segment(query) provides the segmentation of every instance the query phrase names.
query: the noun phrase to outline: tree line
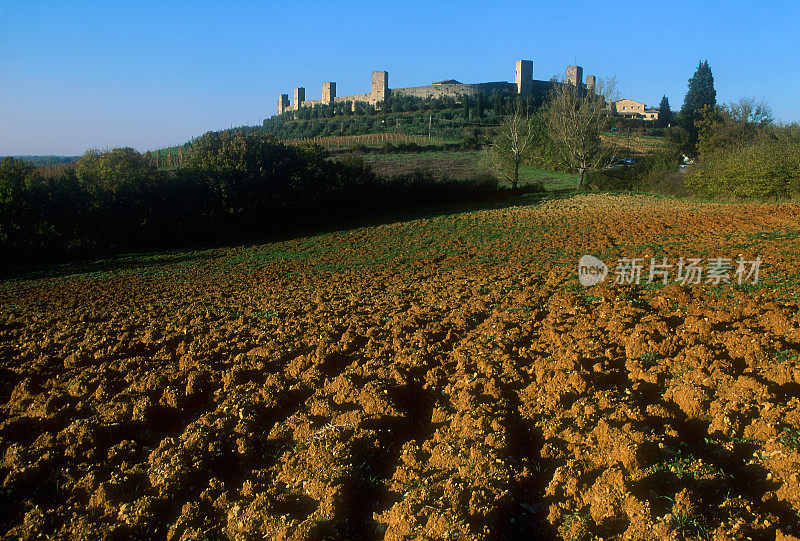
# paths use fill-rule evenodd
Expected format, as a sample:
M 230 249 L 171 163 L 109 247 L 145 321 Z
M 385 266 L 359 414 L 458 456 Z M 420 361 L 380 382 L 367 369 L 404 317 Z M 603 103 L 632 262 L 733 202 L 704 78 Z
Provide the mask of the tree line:
M 637 157 L 635 166 L 623 167 L 607 162 L 607 166 L 590 169 L 588 185 L 600 189 L 643 190 L 683 195 L 695 195 L 704 197 L 785 198 L 800 195 L 800 127 L 797 123 L 786 125 L 776 123 L 767 102 L 746 98 L 724 104 L 717 104 L 713 73 L 706 59 L 700 62 L 689 80 L 682 107 L 676 115 L 672 113 L 666 95 L 661 99 L 659 121 L 668 143 L 662 150 L 652 155 Z
M 800 124 L 784 125 L 776 124 L 767 105 L 750 98 L 743 98 L 738 101 L 720 106 L 708 106 L 701 111 L 696 121 L 697 129 L 697 162 L 688 170 L 687 187 L 694 193 L 705 197 L 772 198 L 785 198 L 800 195 Z
M 58 175 L 45 177 L 23 159 L 3 158 L 0 162 L 0 248 L 5 266 L 123 250 L 152 249 L 292 232 L 338 220 L 348 220 L 372 211 L 448 200 L 492 196 L 497 186 L 492 182 L 437 181 L 423 174 L 388 180 L 377 178 L 363 161 L 355 156 L 335 161 L 318 145 L 286 146 L 268 134 L 238 130 L 209 132 L 194 141 L 184 167 L 159 171 L 145 156 L 130 148 L 88 152 L 78 160 L 77 166 Z
M 675 126 L 667 133 L 676 148 L 695 162 L 687 170 L 686 187 L 691 193 L 705 197 L 784 198 L 800 194 L 800 126 L 796 123 L 786 125 L 775 123 L 770 107 L 765 101 L 752 98 L 741 98 L 737 101 L 724 104 L 717 104 L 713 75 L 707 60 L 700 63 L 688 84 L 688 89 Z

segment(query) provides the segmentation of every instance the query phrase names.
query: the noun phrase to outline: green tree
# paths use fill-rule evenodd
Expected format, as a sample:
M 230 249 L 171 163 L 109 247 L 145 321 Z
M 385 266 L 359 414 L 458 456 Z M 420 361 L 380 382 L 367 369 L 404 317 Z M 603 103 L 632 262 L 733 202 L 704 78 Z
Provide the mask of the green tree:
M 124 147 L 106 151 L 90 150 L 77 161 L 76 172 L 78 181 L 88 195 L 88 200 L 91 208 L 87 210 L 88 219 L 96 230 L 92 235 L 95 239 L 113 239 L 112 243 L 126 244 L 133 239 L 141 238 L 151 226 L 155 199 L 159 197 L 160 184 L 156 181 L 156 171 L 146 158 L 132 148 Z
M 35 168 L 21 159 L 16 159 L 9 157 L 0 159 L 0 243 L 6 243 L 18 233 L 23 226 L 23 201 L 26 184 L 34 174 Z
M 308 190 L 307 181 L 319 177 L 318 171 L 326 164 L 327 153 L 317 145 L 306 145 L 298 147 L 284 145 L 268 134 L 246 133 L 239 129 L 216 132 L 207 132 L 196 141 L 187 166 L 207 175 L 220 207 L 219 213 L 234 219 L 244 216 L 254 217 L 258 212 L 288 204 L 293 192 Z
M 668 126 L 672 120 L 673 114 L 671 110 L 668 98 L 664 95 L 661 100 L 659 107 L 659 123 L 663 126 Z
M 698 67 L 692 77 L 688 82 L 688 89 L 681 112 L 682 114 L 691 113 L 696 114 L 700 112 L 704 107 L 716 105 L 716 92 L 714 88 L 714 79 L 707 60 L 699 63 Z
M 696 124 L 705 108 L 716 106 L 716 92 L 714 88 L 714 79 L 707 60 L 700 62 L 693 76 L 688 82 L 688 89 L 680 112 L 681 120 L 681 125 L 688 134 L 688 139 L 683 151 L 693 157 L 697 156 L 697 143 L 700 130 Z
M 91 150 L 86 152 L 78 161 L 76 170 L 79 179 L 87 186 L 94 190 L 112 193 L 117 191 L 126 184 L 135 182 L 144 177 L 149 177 L 152 172 L 152 167 L 146 157 L 129 147 L 123 147 L 107 151 Z
M 687 173 L 687 186 L 695 193 L 708 196 L 731 195 L 742 197 L 788 197 L 800 193 L 800 130 L 796 124 L 787 126 L 774 125 L 771 110 L 765 102 L 743 97 L 737 102 L 705 108 L 697 124 L 699 128 L 699 157 Z
M 741 98 L 737 101 L 720 106 L 706 107 L 697 123 L 699 129 L 698 150 L 701 157 L 710 155 L 716 151 L 728 149 L 740 150 L 761 135 L 770 134 L 773 122 L 773 118 L 770 106 L 764 101 L 757 101 L 753 98 Z

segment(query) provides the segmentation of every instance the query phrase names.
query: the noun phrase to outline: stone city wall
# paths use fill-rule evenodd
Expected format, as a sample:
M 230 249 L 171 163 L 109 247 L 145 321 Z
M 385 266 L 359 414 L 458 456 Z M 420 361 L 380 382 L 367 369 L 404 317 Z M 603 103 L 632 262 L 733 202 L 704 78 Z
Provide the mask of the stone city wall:
M 561 83 L 556 83 L 551 81 L 547 81 L 533 80 L 532 89 L 532 94 L 537 97 L 541 96 L 545 96 L 550 93 L 554 86 Z
M 348 101 L 355 102 L 357 101 L 362 102 L 371 102 L 371 93 L 366 93 L 364 94 L 360 94 L 344 96 L 337 96 L 334 101 L 337 103 L 343 103 Z
M 463 95 L 472 96 L 476 96 L 480 94 L 490 94 L 495 90 L 515 90 L 515 85 L 507 82 L 487 82 L 489 83 L 467 84 L 459 83 L 439 84 L 415 87 L 397 88 L 391 88 L 391 94 L 396 95 L 403 95 L 426 99 L 444 96 L 457 97 Z
M 304 107 L 330 103 L 331 98 L 335 103 L 354 102 L 363 102 L 375 104 L 394 94 L 415 97 L 425 99 L 446 96 L 456 98 L 464 95 L 473 97 L 479 95 L 491 95 L 495 90 L 516 92 L 523 97 L 531 96 L 536 98 L 546 96 L 559 82 L 533 80 L 533 62 L 529 60 L 518 60 L 515 65 L 515 82 L 491 82 L 471 84 L 457 83 L 445 83 L 414 87 L 396 88 L 389 88 L 388 71 L 372 71 L 371 92 L 345 96 L 336 96 L 336 82 L 323 82 L 321 99 L 305 101 L 305 89 L 301 87 L 295 89 L 293 102 L 289 106 L 288 95 L 283 94 L 278 97 L 278 114 L 288 110 L 297 110 L 298 106 Z M 596 80 L 594 76 L 587 76 L 585 86 L 582 80 L 584 71 L 580 65 L 567 66 L 565 80 L 567 84 L 575 85 L 590 92 L 594 91 Z

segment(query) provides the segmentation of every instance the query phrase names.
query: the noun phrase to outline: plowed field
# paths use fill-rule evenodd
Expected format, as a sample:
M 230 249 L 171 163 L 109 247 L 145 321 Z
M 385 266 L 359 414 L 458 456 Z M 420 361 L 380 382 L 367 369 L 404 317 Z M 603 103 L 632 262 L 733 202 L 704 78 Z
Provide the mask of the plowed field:
M 0 532 L 10 539 L 498 539 L 779 539 L 800 533 L 800 206 L 793 204 L 717 204 L 638 196 L 581 195 L 498 209 L 465 212 L 257 246 L 131 257 L 97 264 L 103 269 L 5 280 L 0 286 Z M 707 285 L 612 284 L 616 258 L 741 257 L 763 259 L 759 283 Z M 587 252 L 608 263 L 613 275 L 602 285 L 583 288 L 577 280 L 577 260 Z

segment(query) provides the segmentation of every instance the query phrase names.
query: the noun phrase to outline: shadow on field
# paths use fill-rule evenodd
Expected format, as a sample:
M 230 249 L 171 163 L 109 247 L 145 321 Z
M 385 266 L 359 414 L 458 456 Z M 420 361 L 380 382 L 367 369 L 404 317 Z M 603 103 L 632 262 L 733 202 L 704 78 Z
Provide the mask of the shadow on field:
M 48 263 L 0 269 L 0 280 L 26 280 L 49 279 L 77 275 L 86 275 L 124 272 L 128 270 L 167 267 L 213 260 L 226 255 L 214 251 L 228 248 L 279 242 L 301 237 L 309 237 L 347 230 L 477 211 L 501 209 L 520 206 L 533 206 L 545 201 L 569 198 L 579 193 L 572 189 L 543 190 L 533 184 L 516 189 L 501 188 L 489 195 L 481 198 L 442 204 L 422 205 L 363 213 L 351 218 L 338 219 L 327 224 L 304 227 L 300 226 L 278 233 L 270 232 L 240 235 L 224 239 L 218 238 L 163 250 L 127 252 L 100 257 L 84 258 L 61 263 Z

